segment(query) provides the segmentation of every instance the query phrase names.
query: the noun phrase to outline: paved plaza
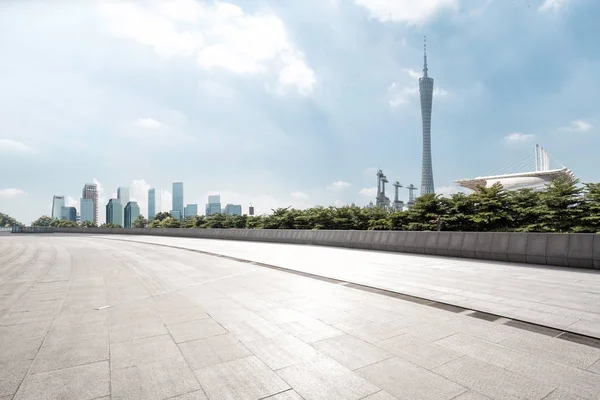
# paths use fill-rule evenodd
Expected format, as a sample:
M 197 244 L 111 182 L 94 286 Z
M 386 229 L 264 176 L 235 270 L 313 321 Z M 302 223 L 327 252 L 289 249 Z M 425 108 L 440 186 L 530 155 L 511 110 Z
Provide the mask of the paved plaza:
M 600 341 L 566 332 L 583 332 L 600 337 L 600 275 L 595 272 L 341 249 L 177 238 L 69 235 L 0 235 L 0 399 L 113 399 L 344 400 L 430 399 L 434 400 L 521 399 L 600 399 Z M 367 285 L 457 305 L 461 308 L 365 288 L 355 284 Z M 320 279 L 279 270 L 258 263 L 282 267 L 336 279 Z M 169 246 L 188 248 L 253 261 L 244 262 Z M 527 324 L 509 318 L 539 323 L 556 329 Z

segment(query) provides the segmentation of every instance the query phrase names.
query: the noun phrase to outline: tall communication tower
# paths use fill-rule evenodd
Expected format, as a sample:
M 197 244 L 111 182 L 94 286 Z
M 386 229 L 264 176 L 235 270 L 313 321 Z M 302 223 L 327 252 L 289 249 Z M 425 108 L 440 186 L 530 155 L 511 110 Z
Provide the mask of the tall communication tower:
M 421 194 L 434 193 L 434 186 L 431 149 L 431 125 L 432 103 L 434 79 L 428 76 L 426 45 L 426 38 L 424 44 L 424 60 L 423 77 L 419 78 L 419 83 L 420 99 L 422 119 L 423 141 L 422 167 L 421 188 Z

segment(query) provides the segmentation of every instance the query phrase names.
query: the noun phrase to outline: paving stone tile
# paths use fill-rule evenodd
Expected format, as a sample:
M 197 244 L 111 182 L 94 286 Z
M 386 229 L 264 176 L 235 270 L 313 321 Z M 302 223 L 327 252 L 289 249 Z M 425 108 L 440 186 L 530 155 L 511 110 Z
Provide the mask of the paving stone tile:
M 163 335 L 168 333 L 167 329 L 163 323 L 158 318 L 153 320 L 150 322 L 135 322 L 131 324 L 113 325 L 110 326 L 110 340 L 111 344 L 114 343 L 124 342 L 142 338 Z
M 2 323 L 3 326 L 7 326 L 32 323 L 46 321 L 53 321 L 56 316 L 57 311 L 51 312 L 46 311 L 48 310 L 38 310 L 34 311 L 12 311 L 7 315 Z
M 33 363 L 30 373 L 34 374 L 56 370 L 110 359 L 109 358 L 109 344 L 108 337 L 100 336 L 95 336 L 90 339 L 68 343 L 61 343 L 46 345 L 42 345 Z
M 541 399 L 557 387 L 552 384 L 541 383 L 537 381 L 469 357 L 465 357 L 455 360 L 435 369 L 434 372 L 455 382 L 492 398 L 500 398 Z
M 463 393 L 452 399 L 453 400 L 491 400 L 490 398 L 474 391 L 470 390 Z
M 588 370 L 594 372 L 598 374 L 600 374 L 600 361 L 598 361 L 588 368 Z
M 168 328 L 176 343 L 180 343 L 192 340 L 201 339 L 223 334 L 228 333 L 226 329 L 211 318 L 203 319 L 184 322 L 168 325 Z
M 309 343 L 328 338 L 344 334 L 345 333 L 333 327 L 315 319 L 302 319 L 302 320 L 280 325 L 280 328 L 295 336 L 304 342 Z
M 45 338 L 45 343 L 48 344 L 67 343 L 92 339 L 96 337 L 108 337 L 109 332 L 107 324 L 103 322 L 92 322 L 66 326 L 54 326 L 48 333 Z
M 556 338 L 544 337 L 540 337 L 529 335 L 524 337 L 514 338 L 511 337 L 498 343 L 504 346 L 534 354 L 555 361 L 579 368 L 585 369 L 600 360 L 600 349 Z
M 490 342 L 463 334 L 458 334 L 436 342 L 441 346 L 449 348 L 473 358 L 526 377 L 558 387 L 564 390 L 583 397 L 588 397 L 600 392 L 600 377 L 589 371 L 582 370 L 568 365 L 556 363 L 535 355 L 518 351 Z
M 564 391 L 560 389 L 556 389 L 547 396 L 542 399 L 545 400 L 584 400 L 584 398 L 572 394 Z
M 235 336 L 239 340 L 244 343 L 274 337 L 283 332 L 279 327 L 261 317 L 257 317 L 249 320 L 237 322 L 237 323 L 226 324 L 225 328 Z
M 432 369 L 455 359 L 462 357 L 463 355 L 425 340 L 419 339 L 407 334 L 404 334 L 375 343 L 379 347 L 402 358 L 427 369 Z
M 190 392 L 185 394 L 169 398 L 168 400 L 208 400 L 203 390 L 198 390 L 196 391 Z
M 359 317 L 353 317 L 332 325 L 337 329 L 357 337 L 370 343 L 372 343 L 393 337 L 403 333 L 401 330 L 369 321 Z
M 56 318 L 53 325 L 60 326 L 65 326 L 97 322 L 107 324 L 109 320 L 109 316 L 107 312 L 103 310 L 91 310 L 75 312 L 65 312 L 63 308 L 63 310 Z
M 266 320 L 277 325 L 284 324 L 310 318 L 310 317 L 290 308 L 275 308 L 267 310 L 261 310 L 256 313 Z
M 312 344 L 315 349 L 336 361 L 347 368 L 353 370 L 393 357 L 395 355 L 390 353 L 351 335 L 342 335 L 315 342 Z
M 210 316 L 200 307 L 186 307 L 188 308 L 177 309 L 173 309 L 161 311 L 160 310 L 159 314 L 164 323 L 168 325 L 176 323 L 208 318 Z
M 287 382 L 306 400 L 319 399 L 338 400 L 346 400 L 361 399 L 380 390 L 379 388 L 336 362 L 326 357 L 318 357 L 302 363 L 278 370 L 277 373 Z
M 286 333 L 281 333 L 274 337 L 245 343 L 246 347 L 273 370 L 276 370 L 303 362 L 309 360 L 318 356 L 318 352 L 314 348 L 293 336 Z
M 113 325 L 124 325 L 151 320 L 152 321 L 156 321 L 158 317 L 157 312 L 153 309 L 147 306 L 142 306 L 136 303 L 129 305 L 121 305 L 114 307 L 108 309 L 110 324 Z
M 41 321 L 25 324 L 6 326 L 0 326 L 0 336 L 3 340 L 0 344 L 0 350 L 4 343 L 14 343 L 18 341 L 37 338 L 42 339 L 47 334 L 51 327 L 53 321 Z M 0 356 L 3 352 L 0 351 Z
M 132 400 L 136 399 L 145 400 L 160 400 L 195 391 L 200 390 L 200 386 L 194 376 L 191 370 L 181 355 L 180 356 L 144 364 L 118 369 L 112 371 L 112 387 L 111 396 L 113 400 L 123 399 Z
M 144 338 L 135 339 L 128 341 L 111 344 L 110 349 L 111 367 L 113 370 L 152 362 L 166 359 L 176 357 L 180 355 L 179 349 L 169 334 Z
M 363 368 L 355 371 L 361 376 L 383 389 L 392 395 L 400 399 L 422 400 L 442 400 L 451 399 L 467 390 L 464 387 L 456 383 L 398 357 L 395 357 Z
M 291 389 L 278 394 L 271 396 L 264 400 L 304 400 L 298 393 Z
M 410 323 L 411 319 L 405 321 L 410 324 L 404 327 L 397 327 L 399 331 L 424 340 L 435 341 L 460 332 L 460 328 L 443 323 L 439 323 L 423 322 L 414 324 Z M 395 327 L 397 326 L 396 322 L 402 323 L 406 320 L 398 320 L 386 326 Z
M 252 356 L 245 358 L 219 364 L 194 371 L 198 380 L 211 400 L 231 399 L 242 400 L 251 400 L 264 398 L 291 388 L 270 369 L 256 357 Z
M 31 360 L 15 360 L 8 362 L 0 363 L 0 396 L 8 395 L 12 396 L 17 390 L 28 370 L 32 362 Z
M 372 395 L 366 397 L 362 400 L 398 400 L 397 398 L 391 395 L 385 391 L 382 390 Z
M 400 319 L 405 318 L 405 316 L 396 312 L 388 310 L 374 306 L 366 306 L 358 308 L 352 309 L 347 311 L 348 313 L 365 319 L 372 322 L 381 323 L 388 323 Z
M 225 334 L 202 339 L 190 341 L 179 344 L 179 347 L 191 368 L 194 370 L 221 363 L 252 356 L 252 353 L 231 334 Z
M 35 338 L 10 341 L 5 340 L 3 336 L 0 345 L 0 364 L 12 363 L 13 362 L 19 362 L 25 360 L 33 360 L 39 349 L 43 341 L 43 338 Z
M 110 394 L 110 374 L 108 361 L 93 363 L 55 371 L 41 373 L 33 375 L 28 375 L 23 382 L 19 390 L 13 400 L 42 400 L 65 399 L 90 400 L 105 396 Z

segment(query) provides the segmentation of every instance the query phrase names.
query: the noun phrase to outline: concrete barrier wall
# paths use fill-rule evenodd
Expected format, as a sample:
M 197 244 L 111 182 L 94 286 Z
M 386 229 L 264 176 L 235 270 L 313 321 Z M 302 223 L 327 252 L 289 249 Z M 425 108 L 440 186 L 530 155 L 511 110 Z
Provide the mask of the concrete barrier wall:
M 210 229 L 165 228 L 124 229 L 114 228 L 55 228 L 55 232 L 73 233 L 146 235 L 200 238 L 317 245 L 432 255 L 560 266 L 577 268 L 600 269 L 600 234 L 568 234 L 485 232 L 419 232 L 397 231 L 356 231 L 294 230 Z

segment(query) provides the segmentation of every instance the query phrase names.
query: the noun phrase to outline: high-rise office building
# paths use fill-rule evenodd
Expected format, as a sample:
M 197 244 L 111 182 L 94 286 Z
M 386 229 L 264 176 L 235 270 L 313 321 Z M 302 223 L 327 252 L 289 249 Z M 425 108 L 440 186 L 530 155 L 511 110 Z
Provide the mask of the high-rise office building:
M 254 216 L 254 211 L 255 213 L 254 206 L 250 205 L 249 208 L 249 214 L 250 216 Z
M 184 214 L 184 197 L 183 182 L 174 182 L 172 185 L 172 211 L 178 211 L 179 218 L 177 219 L 182 219 Z M 175 218 L 175 215 L 172 216 Z
M 148 190 L 148 219 L 149 221 L 153 220 L 156 214 L 156 192 L 155 188 L 152 188 Z
M 65 200 L 64 196 L 60 196 L 54 195 L 53 198 L 52 209 L 52 213 L 51 217 L 54 219 L 61 219 L 61 208 L 66 205 L 65 204 Z
M 220 195 L 210 195 L 208 198 L 208 202 L 206 205 L 206 216 L 208 216 L 221 213 L 222 212 L 221 207 L 220 199 Z
M 98 196 L 97 185 L 88 183 L 84 185 L 82 192 L 82 199 L 91 199 L 93 203 L 93 219 L 91 220 L 94 224 L 98 224 Z M 84 221 L 83 217 L 81 221 Z M 82 211 L 79 212 L 83 213 Z
M 95 206 L 93 198 L 80 198 L 80 221 L 83 222 L 85 221 L 89 222 L 93 222 L 96 215 L 95 210 Z
M 183 218 L 181 212 L 178 210 L 170 210 L 171 217 L 177 220 L 182 220 Z
M 424 60 L 423 77 L 419 78 L 419 87 L 422 119 L 423 141 L 422 167 L 421 188 L 421 195 L 429 193 L 434 193 L 434 186 L 431 149 L 431 124 L 432 104 L 434 80 L 428 76 L 427 58 L 426 49 L 426 44 L 425 42 L 424 53 Z
M 124 228 L 132 228 L 133 222 L 138 218 L 140 214 L 140 210 L 138 204 L 134 201 L 129 201 L 125 207 L 124 220 Z
M 76 218 L 77 212 L 75 207 L 69 206 L 62 206 L 61 209 L 61 220 L 64 220 L 76 222 Z
M 184 210 L 184 217 L 186 218 L 190 217 L 194 217 L 198 215 L 198 208 L 197 204 L 187 204 Z
M 118 199 L 111 198 L 106 206 L 106 224 L 110 223 L 118 225 L 123 226 L 123 210 L 124 210 L 122 205 Z
M 242 207 L 241 205 L 227 204 L 224 210 L 224 214 L 229 215 L 242 215 Z

